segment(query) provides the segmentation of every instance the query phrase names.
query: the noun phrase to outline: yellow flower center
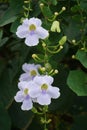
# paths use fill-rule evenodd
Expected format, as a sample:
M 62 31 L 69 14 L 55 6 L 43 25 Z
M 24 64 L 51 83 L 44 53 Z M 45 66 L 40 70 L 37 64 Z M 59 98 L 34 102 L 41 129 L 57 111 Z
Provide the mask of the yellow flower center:
M 47 90 L 48 89 L 48 85 L 47 84 L 43 84 L 41 87 L 42 90 Z
M 30 32 L 31 31 L 35 31 L 36 30 L 36 26 L 33 24 L 32 23 L 29 27 Z
M 34 70 L 33 70 L 30 72 L 31 76 L 36 76 L 37 74 L 38 73 Z
M 26 88 L 24 91 L 24 94 L 27 95 L 28 95 L 28 91 L 30 91 Z

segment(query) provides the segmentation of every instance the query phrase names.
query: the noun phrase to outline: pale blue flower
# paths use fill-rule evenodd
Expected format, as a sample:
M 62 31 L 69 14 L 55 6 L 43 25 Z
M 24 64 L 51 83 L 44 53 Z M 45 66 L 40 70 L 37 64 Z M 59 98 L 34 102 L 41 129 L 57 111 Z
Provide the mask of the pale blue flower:
M 23 81 L 18 83 L 18 88 L 21 90 L 19 90 L 14 98 L 16 102 L 22 102 L 21 109 L 24 110 L 28 110 L 32 109 L 33 105 L 32 100 L 33 102 L 33 100 L 30 95 L 29 93 L 32 91 L 32 87 L 30 86 L 32 86 L 32 82 L 27 82 Z
M 39 39 L 44 39 L 49 36 L 49 34 L 47 30 L 42 27 L 41 26 L 42 23 L 40 19 L 36 18 L 32 17 L 34 18 L 27 19 L 27 18 L 23 21 L 22 25 L 18 26 L 16 34 L 19 38 L 25 38 L 25 44 L 29 46 L 34 46 L 38 44 L 39 43 Z
M 39 103 L 41 105 L 49 105 L 51 102 L 51 98 L 55 99 L 59 97 L 60 95 L 59 88 L 58 87 L 54 87 L 51 85 L 53 82 L 53 77 L 45 75 L 46 76 L 36 76 L 33 80 L 33 84 L 32 88 L 33 88 L 31 92 L 30 91 L 30 96 L 33 98 L 37 98 L 37 103 Z
M 21 74 L 19 80 L 22 81 L 28 81 L 33 80 L 33 78 L 37 75 L 39 75 L 38 69 L 42 66 L 38 64 L 37 65 L 33 64 L 29 64 L 25 63 L 22 65 L 22 68 L 25 73 Z

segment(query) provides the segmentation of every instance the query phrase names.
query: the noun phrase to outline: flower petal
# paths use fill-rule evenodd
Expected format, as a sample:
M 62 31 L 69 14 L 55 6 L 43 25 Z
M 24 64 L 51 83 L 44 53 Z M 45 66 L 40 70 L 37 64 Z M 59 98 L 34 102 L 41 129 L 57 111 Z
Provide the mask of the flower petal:
M 29 22 L 28 18 L 27 18 L 23 20 L 23 24 L 21 25 L 24 25 L 28 27 L 29 23 Z
M 53 78 L 53 77 L 45 75 L 46 76 L 36 76 L 33 81 L 40 86 L 43 84 L 45 84 L 45 83 L 49 85 L 50 84 L 51 85 L 52 84 L 54 79 Z
M 26 72 L 29 72 L 30 68 L 30 64 L 25 63 L 22 65 L 22 69 Z
M 33 106 L 32 101 L 31 99 L 26 99 L 28 100 L 24 100 L 21 107 L 22 110 L 28 110 L 32 109 Z
M 16 35 L 20 38 L 25 38 L 28 34 L 29 33 L 28 28 L 27 26 L 20 25 L 17 29 Z
M 40 95 L 41 91 L 38 86 L 38 89 L 37 86 L 33 85 L 32 88 L 33 88 L 29 93 L 30 97 L 32 98 L 36 98 Z
M 22 91 L 18 91 L 15 97 L 14 98 L 16 102 L 22 102 L 24 99 L 23 92 Z
M 26 82 L 24 81 L 20 81 L 18 84 L 18 88 L 21 90 L 23 90 L 24 87 Z
M 28 46 L 35 46 L 39 43 L 38 36 L 34 34 L 30 35 L 28 35 L 25 40 L 25 44 Z
M 59 88 L 55 87 L 49 86 L 48 91 L 47 89 L 47 93 L 51 96 L 50 97 L 55 99 L 59 97 L 60 95 Z
M 30 18 L 29 21 L 29 25 L 34 24 L 36 27 L 41 26 L 42 23 L 40 19 L 33 17 L 34 18 Z
M 42 27 L 38 27 L 36 31 L 38 35 L 39 38 L 44 39 L 49 36 L 49 34 L 47 30 Z
M 41 105 L 49 105 L 51 103 L 51 99 L 49 95 L 47 94 L 42 94 L 38 97 L 37 98 L 37 102 Z
M 20 75 L 19 81 L 28 81 L 32 80 L 32 78 L 28 73 L 24 73 Z

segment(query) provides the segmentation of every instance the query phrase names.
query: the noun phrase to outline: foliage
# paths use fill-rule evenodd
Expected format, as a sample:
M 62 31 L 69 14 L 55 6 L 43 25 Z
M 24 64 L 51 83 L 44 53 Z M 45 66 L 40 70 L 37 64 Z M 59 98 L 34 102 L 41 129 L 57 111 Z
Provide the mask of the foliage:
M 30 11 L 29 13 L 30 17 L 37 17 L 41 19 L 43 23 L 43 27 L 50 31 L 50 35 L 49 40 L 47 40 L 48 45 L 56 46 L 58 43 L 58 47 L 63 46 L 57 54 L 54 47 L 55 55 L 53 55 L 50 47 L 48 51 L 49 59 L 50 63 L 54 69 L 58 69 L 59 73 L 54 76 L 55 80 L 54 85 L 59 86 L 61 94 L 60 98 L 53 100 L 51 105 L 49 105 L 49 112 L 47 115 L 47 117 L 52 119 L 51 123 L 48 125 L 48 129 L 55 130 L 78 130 L 76 129 L 83 130 L 87 130 L 87 90 L 87 0 L 63 0 L 65 1 L 58 0 L 32 0 L 31 3 Z M 24 10 L 23 6 L 24 4 L 24 0 L 2 0 L 0 3 L 0 130 L 32 130 L 36 129 L 41 130 L 43 129 L 42 125 L 40 121 L 40 116 L 37 116 L 30 111 L 24 112 L 20 109 L 20 104 L 15 103 L 14 98 L 15 95 L 18 90 L 17 86 L 19 77 L 22 71 L 22 64 L 26 62 L 31 63 L 33 62 L 32 58 L 32 54 L 37 54 L 38 57 L 43 58 L 42 42 L 36 47 L 28 47 L 24 44 L 24 40 L 17 38 L 16 34 L 17 28 L 20 24 L 24 17 Z M 60 22 L 60 31 L 55 33 L 50 30 L 52 24 L 55 19 Z M 66 10 L 63 10 L 63 7 L 66 7 Z M 55 18 L 55 14 L 58 13 Z

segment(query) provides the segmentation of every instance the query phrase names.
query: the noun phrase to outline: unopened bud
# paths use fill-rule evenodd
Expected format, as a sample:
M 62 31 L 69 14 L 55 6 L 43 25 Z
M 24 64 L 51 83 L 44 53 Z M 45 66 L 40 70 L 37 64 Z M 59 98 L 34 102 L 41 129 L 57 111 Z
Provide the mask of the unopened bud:
M 55 21 L 52 23 L 51 30 L 53 32 L 59 32 L 60 33 L 61 32 L 60 25 L 59 21 Z
M 55 72 L 56 75 L 58 72 L 57 68 L 54 72 Z
M 72 43 L 76 43 L 76 40 L 74 39 L 73 38 Z
M 32 58 L 34 58 L 38 56 L 36 54 L 32 54 Z
M 43 41 L 42 46 L 45 47 L 46 47 L 46 45 Z
M 63 46 L 60 46 L 60 49 L 63 49 Z
M 46 70 L 49 71 L 52 69 L 51 64 L 50 63 L 46 63 L 45 66 Z
M 66 7 L 62 7 L 62 10 L 65 11 L 66 9 Z
M 75 59 L 75 55 L 72 55 L 72 59 Z
M 41 71 L 45 72 L 44 71 L 46 70 L 45 67 L 41 67 L 41 69 L 40 67 Z
M 58 14 L 58 12 L 55 12 L 54 15 L 57 16 Z
M 45 5 L 42 3 L 40 3 L 40 7 L 43 7 Z

